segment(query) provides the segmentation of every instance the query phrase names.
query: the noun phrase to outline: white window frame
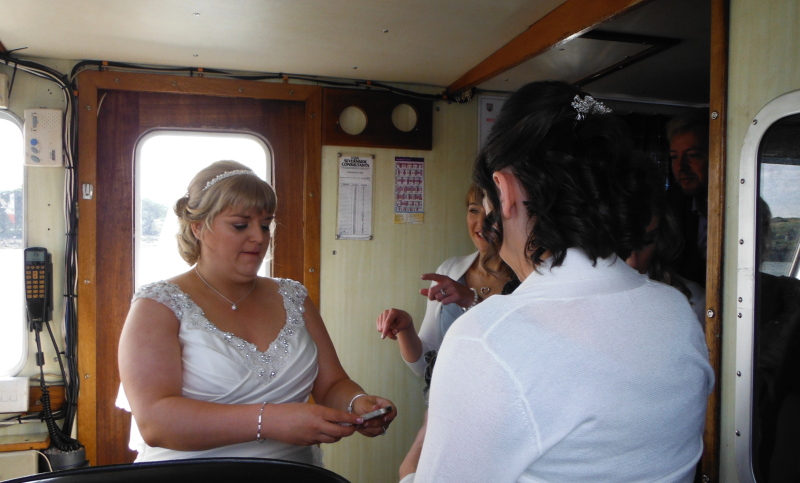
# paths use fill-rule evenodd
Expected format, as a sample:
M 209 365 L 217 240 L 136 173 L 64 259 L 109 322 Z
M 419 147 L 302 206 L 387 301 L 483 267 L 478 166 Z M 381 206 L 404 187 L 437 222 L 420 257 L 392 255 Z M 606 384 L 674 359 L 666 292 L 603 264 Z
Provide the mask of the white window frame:
M 800 113 L 800 90 L 779 96 L 763 107 L 751 122 L 745 137 L 740 159 L 738 263 L 737 286 L 736 372 L 735 401 L 735 451 L 738 476 L 740 483 L 755 483 L 752 453 L 752 425 L 754 358 L 755 295 L 757 268 L 757 234 L 758 152 L 764 135 L 774 123 L 784 118 Z
M 0 376 L 16 376 L 22 369 L 25 365 L 28 355 L 28 339 L 27 335 L 28 331 L 24 329 L 26 322 L 23 310 L 23 317 L 19 322 L 23 327 L 21 340 L 19 341 L 22 347 L 20 353 L 20 358 L 15 365 L 7 369 L 0 368 Z M 23 248 L 27 246 L 27 225 L 26 221 L 28 212 L 27 205 L 27 167 L 23 171 L 22 181 L 23 191 L 22 199 L 23 207 L 23 219 L 22 242 Z M 10 111 L 6 110 L 0 110 L 0 119 L 9 121 L 14 124 L 19 128 L 24 141 L 24 126 L 23 122 L 17 115 Z M 24 275 L 21 269 L 19 273 L 9 275 L 19 277 L 20 282 L 23 282 Z M 23 163 L 23 154 L 21 150 L 18 163 Z M 19 304 L 25 304 L 24 297 Z
M 139 235 L 142 231 L 141 202 L 141 190 L 137 187 L 141 186 L 141 170 L 139 165 L 141 161 L 143 147 L 149 139 L 161 136 L 201 136 L 238 137 L 250 139 L 261 145 L 266 154 L 267 162 L 266 181 L 274 188 L 275 170 L 275 161 L 274 152 L 268 141 L 258 134 L 253 132 L 204 130 L 200 129 L 194 129 L 158 128 L 145 133 L 136 141 L 134 160 L 135 165 L 134 174 L 135 179 L 134 198 L 134 209 L 135 213 L 134 226 L 134 283 L 137 288 L 143 283 L 138 278 L 141 260 L 138 255 L 141 251 L 141 239 Z M 259 273 L 264 276 L 271 276 L 271 261 L 266 260 Z M 167 207 L 171 210 L 172 206 Z M 186 269 L 190 268 L 187 264 Z

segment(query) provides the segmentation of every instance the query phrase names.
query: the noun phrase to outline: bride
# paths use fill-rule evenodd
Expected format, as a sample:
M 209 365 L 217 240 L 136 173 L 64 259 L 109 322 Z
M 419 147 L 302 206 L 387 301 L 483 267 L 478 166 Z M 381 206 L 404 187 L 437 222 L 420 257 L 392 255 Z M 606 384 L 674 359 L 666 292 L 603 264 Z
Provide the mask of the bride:
M 263 457 L 321 464 L 316 450 L 318 443 L 332 443 L 357 431 L 370 438 L 384 433 L 397 413 L 390 400 L 368 394 L 345 373 L 318 311 L 301 284 L 293 280 L 258 277 L 257 273 L 270 247 L 276 204 L 275 191 L 248 168 L 234 161 L 218 161 L 198 173 L 190 183 L 187 195 L 177 201 L 175 209 L 179 222 L 178 246 L 181 256 L 193 268 L 170 279 L 143 286 L 135 294 L 120 338 L 119 357 L 120 376 L 138 429 L 143 439 L 136 462 L 174 459 L 220 457 Z M 359 416 L 379 408 L 390 408 L 386 415 L 365 421 Z M 310 395 L 316 404 L 308 404 Z

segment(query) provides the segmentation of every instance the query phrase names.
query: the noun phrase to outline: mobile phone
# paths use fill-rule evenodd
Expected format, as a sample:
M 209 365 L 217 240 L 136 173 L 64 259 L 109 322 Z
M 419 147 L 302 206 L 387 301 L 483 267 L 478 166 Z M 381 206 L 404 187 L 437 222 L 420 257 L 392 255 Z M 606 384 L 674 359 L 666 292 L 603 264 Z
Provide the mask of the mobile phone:
M 364 414 L 360 416 L 364 421 L 386 414 L 392 411 L 392 406 L 386 406 L 388 407 L 381 408 L 377 410 Z

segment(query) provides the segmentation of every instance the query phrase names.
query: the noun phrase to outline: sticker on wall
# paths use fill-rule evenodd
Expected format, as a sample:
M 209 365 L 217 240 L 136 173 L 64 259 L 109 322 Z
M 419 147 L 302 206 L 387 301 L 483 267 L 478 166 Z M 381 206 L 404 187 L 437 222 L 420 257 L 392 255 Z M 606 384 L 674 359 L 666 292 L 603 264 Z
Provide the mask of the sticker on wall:
M 424 158 L 416 157 L 395 157 L 395 193 L 394 224 L 421 224 L 424 220 Z
M 338 225 L 336 239 L 347 240 L 372 240 L 372 198 L 373 170 L 374 157 L 345 156 L 338 154 L 339 173 L 338 196 Z

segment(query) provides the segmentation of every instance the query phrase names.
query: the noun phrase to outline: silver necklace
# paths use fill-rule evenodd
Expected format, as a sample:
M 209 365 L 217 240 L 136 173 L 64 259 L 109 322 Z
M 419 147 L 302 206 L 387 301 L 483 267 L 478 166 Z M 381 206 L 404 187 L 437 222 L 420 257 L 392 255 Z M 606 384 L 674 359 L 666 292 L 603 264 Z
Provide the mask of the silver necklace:
M 237 304 L 241 302 L 245 298 L 253 291 L 256 285 L 257 279 L 258 278 L 254 279 L 253 285 L 248 293 L 238 300 L 239 301 L 234 302 L 229 299 L 217 290 L 206 281 L 200 274 L 196 266 L 194 270 L 198 276 L 208 287 L 227 301 L 232 304 L 230 308 L 234 311 L 238 310 Z

